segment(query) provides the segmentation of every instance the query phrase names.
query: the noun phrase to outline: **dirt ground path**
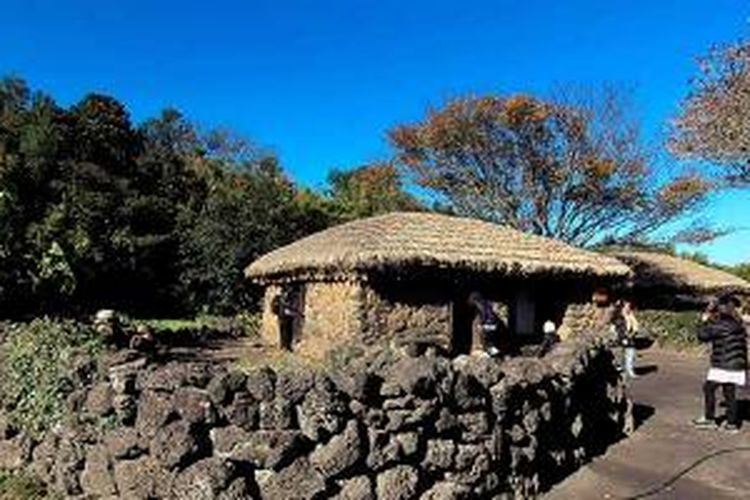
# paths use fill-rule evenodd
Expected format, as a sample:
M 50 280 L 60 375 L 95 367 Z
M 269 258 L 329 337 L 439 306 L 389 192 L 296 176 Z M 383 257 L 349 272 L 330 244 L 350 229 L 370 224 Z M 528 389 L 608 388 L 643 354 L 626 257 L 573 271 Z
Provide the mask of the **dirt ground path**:
M 291 363 L 295 360 L 288 352 L 272 347 L 265 346 L 260 339 L 253 337 L 226 338 L 210 339 L 197 345 L 176 346 L 172 345 L 165 349 L 163 354 L 166 359 L 184 361 L 218 363 L 233 365 L 239 368 L 249 368 L 261 366 L 268 364 Z
M 615 499 L 638 498 L 693 500 L 750 499 L 750 451 L 721 452 L 736 447 L 750 447 L 750 391 L 740 390 L 741 408 L 745 422 L 741 433 L 733 435 L 714 430 L 695 430 L 689 421 L 702 411 L 701 385 L 707 368 L 706 360 L 700 356 L 653 349 L 640 354 L 639 367 L 644 374 L 632 384 L 631 391 L 639 416 L 644 420 L 634 435 L 611 447 L 608 451 L 558 485 L 545 496 L 545 500 L 572 499 Z M 647 496 L 637 496 L 663 484 L 680 472 L 703 458 L 707 458 L 667 487 Z

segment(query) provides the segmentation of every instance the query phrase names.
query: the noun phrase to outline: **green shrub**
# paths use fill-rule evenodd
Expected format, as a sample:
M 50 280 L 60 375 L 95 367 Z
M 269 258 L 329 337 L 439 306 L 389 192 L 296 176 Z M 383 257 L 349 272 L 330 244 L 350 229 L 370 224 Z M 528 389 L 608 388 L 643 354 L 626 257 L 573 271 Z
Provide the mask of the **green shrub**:
M 691 347 L 699 345 L 696 335 L 696 328 L 699 318 L 699 312 L 693 311 L 643 310 L 638 313 L 641 324 L 642 330 L 653 338 L 659 345 L 677 347 Z
M 40 435 L 60 419 L 64 408 L 65 398 L 72 389 L 70 375 L 73 362 L 79 355 L 96 356 L 103 347 L 102 341 L 93 328 L 70 321 L 55 321 L 48 318 L 41 318 L 28 323 L 14 325 L 0 352 L 0 401 L 14 424 L 32 435 Z
M 45 488 L 39 481 L 24 475 L 13 475 L 0 471 L 0 500 L 32 500 L 50 498 L 47 493 Z
M 240 326 L 245 337 L 258 337 L 260 334 L 261 320 L 262 316 L 261 313 L 241 312 L 235 316 L 235 320 Z

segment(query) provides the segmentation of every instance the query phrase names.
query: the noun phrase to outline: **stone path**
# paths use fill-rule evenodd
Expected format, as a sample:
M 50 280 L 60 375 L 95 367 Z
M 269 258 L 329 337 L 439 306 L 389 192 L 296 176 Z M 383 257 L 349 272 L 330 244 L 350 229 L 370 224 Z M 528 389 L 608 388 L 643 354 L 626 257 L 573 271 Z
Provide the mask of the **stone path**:
M 725 449 L 750 446 L 750 392 L 744 390 L 739 393 L 745 424 L 740 434 L 731 435 L 721 431 L 693 429 L 689 421 L 702 411 L 701 386 L 707 365 L 703 356 L 654 349 L 640 354 L 639 364 L 642 372 L 649 371 L 631 385 L 633 400 L 640 405 L 638 411 L 645 419 L 634 435 L 611 447 L 606 454 L 598 458 L 566 479 L 545 496 L 547 500 L 570 499 L 618 499 L 635 498 L 695 500 L 750 499 L 750 451 L 731 452 L 708 459 L 677 480 L 669 487 L 649 496 L 636 497 L 671 479 L 679 472 L 702 458 Z

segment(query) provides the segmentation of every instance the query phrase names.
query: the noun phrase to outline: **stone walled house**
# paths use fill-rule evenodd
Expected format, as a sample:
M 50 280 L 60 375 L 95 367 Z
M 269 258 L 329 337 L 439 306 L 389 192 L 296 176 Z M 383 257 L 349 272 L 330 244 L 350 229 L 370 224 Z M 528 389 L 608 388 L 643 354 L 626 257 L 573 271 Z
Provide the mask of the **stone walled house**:
M 455 354 L 468 352 L 472 349 L 471 326 L 474 316 L 467 303 L 470 292 L 481 292 L 506 320 L 510 336 L 527 337 L 541 333 L 541 325 L 548 320 L 554 321 L 563 336 L 590 326 L 593 320 L 588 303 L 594 288 L 623 283 L 630 270 L 613 257 L 572 247 L 559 241 L 523 233 L 510 228 L 478 220 L 428 213 L 392 213 L 344 224 L 319 232 L 263 256 L 246 268 L 246 276 L 266 288 L 263 304 L 262 335 L 269 342 L 318 358 L 337 345 L 352 341 L 369 345 L 384 340 L 402 344 L 416 343 L 437 346 L 443 351 Z M 275 300 L 282 293 L 293 294 L 294 323 L 289 339 L 281 335 Z
M 630 267 L 632 271 L 632 294 L 637 305 L 643 309 L 696 309 L 704 306 L 710 296 L 725 292 L 732 292 L 742 296 L 750 296 L 750 283 L 730 273 L 685 259 L 662 253 L 642 251 L 614 250 L 608 253 L 614 256 Z

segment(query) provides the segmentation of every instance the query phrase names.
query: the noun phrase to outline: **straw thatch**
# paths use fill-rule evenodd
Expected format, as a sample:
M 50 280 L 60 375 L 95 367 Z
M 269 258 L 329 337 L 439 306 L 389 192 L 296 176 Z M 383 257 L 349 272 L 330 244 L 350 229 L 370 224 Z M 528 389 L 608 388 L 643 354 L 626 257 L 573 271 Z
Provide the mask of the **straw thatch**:
M 661 253 L 638 251 L 614 251 L 610 253 L 631 267 L 634 274 L 633 283 L 635 287 L 652 288 L 672 288 L 679 291 L 690 291 L 707 294 L 727 291 L 742 292 L 746 293 L 750 292 L 750 283 L 730 273 L 702 265 L 692 261 Z
M 430 213 L 402 213 L 398 212 L 355 221 L 330 228 L 278 249 L 261 257 L 246 269 L 246 275 L 260 283 L 293 278 L 300 279 L 318 277 L 342 277 L 361 274 L 376 270 L 422 267 L 490 272 L 510 275 L 567 274 L 615 277 L 630 274 L 627 266 L 608 256 L 576 248 L 556 240 L 528 234 L 506 227 L 478 220 Z

